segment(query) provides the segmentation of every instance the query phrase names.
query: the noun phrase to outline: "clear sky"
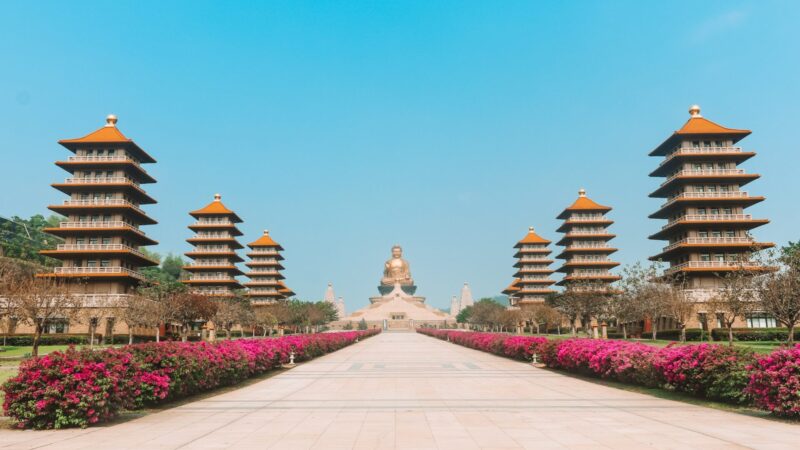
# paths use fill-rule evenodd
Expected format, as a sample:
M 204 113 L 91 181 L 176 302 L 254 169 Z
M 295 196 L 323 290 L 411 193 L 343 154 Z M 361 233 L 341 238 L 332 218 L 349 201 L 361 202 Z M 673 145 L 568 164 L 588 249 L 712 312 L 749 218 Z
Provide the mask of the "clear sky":
M 646 154 L 686 121 L 688 105 L 699 103 L 705 117 L 730 127 L 754 130 L 741 145 L 759 153 L 743 167 L 763 175 L 746 190 L 768 198 L 751 212 L 773 221 L 755 232 L 758 238 L 779 243 L 800 239 L 797 170 L 800 160 L 796 135 L 800 111 L 800 1 L 641 2 L 635 1 L 517 2 L 424 1 L 416 2 L 0 2 L 0 215 L 48 214 L 46 205 L 65 198 L 48 185 L 67 175 L 52 164 L 69 153 L 56 140 L 81 136 L 102 126 L 107 113 L 119 115 L 119 128 L 159 161 L 149 169 L 159 182 L 146 188 L 160 203 L 146 208 L 160 223 L 145 230 L 159 242 L 159 253 L 188 251 L 188 211 L 206 205 L 216 193 L 244 219 L 245 242 L 253 241 L 266 227 L 285 248 L 287 284 L 303 299 L 321 298 L 330 280 L 352 311 L 374 294 L 392 243 L 402 243 L 421 295 L 443 308 L 468 280 L 476 297 L 497 295 L 513 278 L 513 245 L 533 224 L 544 237 L 556 241 L 557 215 L 585 187 L 592 199 L 611 206 L 619 260 L 628 264 L 654 254 L 664 243 L 646 239 L 664 223 L 646 218 L 662 201 L 646 196 L 661 182 L 647 175 L 659 162 Z

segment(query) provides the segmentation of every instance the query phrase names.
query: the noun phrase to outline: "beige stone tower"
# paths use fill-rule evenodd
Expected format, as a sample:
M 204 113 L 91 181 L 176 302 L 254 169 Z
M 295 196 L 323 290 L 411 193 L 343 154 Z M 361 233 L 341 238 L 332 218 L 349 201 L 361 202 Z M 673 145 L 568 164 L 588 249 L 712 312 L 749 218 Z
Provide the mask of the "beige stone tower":
M 105 126 L 81 138 L 62 140 L 58 142 L 74 154 L 64 161 L 55 163 L 72 176 L 52 186 L 70 197 L 60 205 L 51 205 L 48 209 L 67 217 L 58 227 L 44 229 L 49 233 L 63 238 L 64 242 L 55 249 L 40 252 L 45 255 L 61 260 L 63 265 L 55 268 L 53 273 L 41 275 L 81 281 L 75 284 L 74 290 L 98 301 L 115 299 L 122 295 L 131 294 L 143 277 L 139 271 L 140 268 L 159 264 L 140 251 L 142 247 L 157 243 L 146 235 L 139 227 L 156 223 L 140 206 L 157 202 L 143 190 L 142 185 L 155 182 L 142 165 L 149 163 L 156 163 L 154 159 L 118 129 L 116 116 L 108 115 Z
M 649 156 L 664 157 L 659 166 L 649 175 L 665 179 L 649 196 L 666 200 L 650 218 L 667 220 L 666 224 L 649 238 L 667 241 L 667 245 L 650 260 L 668 262 L 667 273 L 684 277 L 688 289 L 700 299 L 707 298 L 720 284 L 720 275 L 739 268 L 744 260 L 751 268 L 758 268 L 749 256 L 753 250 L 771 247 L 772 243 L 757 242 L 750 235 L 750 231 L 769 222 L 765 219 L 757 219 L 746 213 L 746 208 L 765 199 L 761 196 L 752 196 L 742 188 L 760 175 L 747 173 L 738 165 L 755 156 L 754 152 L 744 150 L 735 144 L 752 132 L 748 130 L 727 128 L 702 117 L 699 106 L 689 108 L 690 117 L 685 124 L 651 152 Z
M 614 223 L 605 216 L 612 208 L 599 204 L 587 197 L 584 189 L 580 189 L 576 201 L 556 217 L 564 221 L 557 231 L 565 234 L 557 244 L 565 249 L 556 257 L 566 261 L 558 270 L 566 275 L 558 284 L 569 289 L 589 289 L 607 291 L 611 289 L 610 284 L 622 278 L 609 271 L 620 264 L 611 259 L 610 255 L 618 250 L 607 243 L 616 236 L 606 229 Z
M 543 304 L 547 296 L 555 291 L 549 287 L 555 283 L 551 277 L 553 270 L 549 268 L 553 261 L 549 256 L 551 251 L 548 247 L 551 242 L 536 234 L 533 227 L 529 227 L 529 230 L 525 237 L 514 246 L 517 250 L 515 257 L 519 259 L 514 266 L 519 270 L 514 275 L 516 279 L 503 293 L 509 296 L 510 306 L 523 308 L 529 305 Z
M 211 297 L 229 298 L 234 296 L 234 291 L 243 287 L 235 277 L 242 273 L 235 264 L 243 260 L 235 251 L 243 247 L 235 238 L 242 235 L 235 224 L 243 222 L 237 214 L 229 209 L 222 203 L 220 194 L 216 194 L 213 201 L 203 208 L 189 213 L 198 221 L 188 227 L 197 234 L 186 240 L 195 247 L 185 255 L 194 261 L 183 268 L 191 276 L 182 282 L 190 286 L 190 290 L 194 293 Z

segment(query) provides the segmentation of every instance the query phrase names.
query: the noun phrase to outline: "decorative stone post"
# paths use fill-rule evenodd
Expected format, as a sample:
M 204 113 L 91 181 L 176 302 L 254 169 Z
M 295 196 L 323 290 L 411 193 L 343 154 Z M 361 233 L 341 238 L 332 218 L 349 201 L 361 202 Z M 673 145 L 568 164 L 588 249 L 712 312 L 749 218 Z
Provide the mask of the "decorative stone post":
M 604 339 L 608 339 L 608 335 L 607 331 L 608 327 L 606 320 L 601 323 L 602 337 Z
M 591 324 L 592 332 L 592 337 L 593 339 L 597 339 L 599 338 L 598 331 L 598 327 L 596 322 L 594 322 Z

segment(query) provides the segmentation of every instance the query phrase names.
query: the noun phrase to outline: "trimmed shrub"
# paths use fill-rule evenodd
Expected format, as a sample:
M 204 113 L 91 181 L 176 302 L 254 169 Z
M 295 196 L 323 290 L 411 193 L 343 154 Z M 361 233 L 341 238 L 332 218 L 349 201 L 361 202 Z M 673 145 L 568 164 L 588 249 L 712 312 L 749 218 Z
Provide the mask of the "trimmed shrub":
M 89 341 L 89 335 L 88 334 L 42 334 L 39 343 L 41 345 L 88 345 Z M 33 334 L 16 334 L 7 336 L 6 340 L 7 346 L 18 346 L 16 347 L 32 346 L 33 342 Z M 99 334 L 95 334 L 96 342 L 99 342 L 102 336 Z M 0 338 L 0 343 L 2 342 L 2 338 Z
M 235 384 L 247 378 L 276 368 L 289 361 L 290 355 L 294 351 L 296 361 L 307 360 L 351 344 L 358 339 L 378 334 L 379 330 L 370 330 L 308 335 L 295 335 L 278 338 L 233 340 L 214 343 L 169 342 L 138 344 L 115 349 L 77 351 L 73 348 L 22 362 L 17 376 L 10 379 L 0 387 L 6 395 L 3 407 L 5 414 L 11 417 L 19 428 L 43 429 L 86 426 L 111 419 L 125 409 L 134 409 L 164 401 L 183 397 L 222 386 Z
M 788 329 L 784 328 L 733 328 L 734 341 L 786 341 L 788 337 Z M 714 328 L 711 332 L 713 339 L 717 341 L 728 341 L 728 330 L 724 328 Z M 794 339 L 800 339 L 800 330 L 796 330 L 794 334 Z
M 800 344 L 792 348 L 786 348 L 780 349 L 768 355 L 761 357 L 753 364 L 747 389 L 747 393 L 751 395 L 756 405 L 779 416 L 796 419 L 800 418 Z

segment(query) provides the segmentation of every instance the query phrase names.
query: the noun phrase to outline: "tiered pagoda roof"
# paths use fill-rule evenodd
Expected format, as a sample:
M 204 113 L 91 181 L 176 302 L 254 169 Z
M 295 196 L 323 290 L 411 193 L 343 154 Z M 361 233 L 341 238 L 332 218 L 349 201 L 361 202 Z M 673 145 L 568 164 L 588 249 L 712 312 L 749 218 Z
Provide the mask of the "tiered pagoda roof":
M 235 264 L 243 260 L 235 251 L 244 247 L 235 239 L 242 234 L 235 225 L 242 222 L 241 218 L 222 203 L 220 194 L 216 194 L 213 201 L 203 208 L 188 213 L 198 221 L 188 227 L 197 234 L 186 240 L 195 247 L 192 251 L 184 254 L 194 261 L 183 268 L 191 277 L 181 281 L 189 286 L 192 292 L 206 296 L 227 298 L 235 295 L 234 291 L 243 287 L 235 277 L 243 273 Z
M 514 275 L 516 280 L 502 292 L 509 296 L 510 306 L 522 306 L 528 304 L 540 304 L 544 302 L 546 296 L 555 292 L 549 287 L 555 283 L 550 277 L 554 271 L 549 267 L 553 260 L 548 257 L 551 252 L 547 246 L 552 242 L 543 238 L 535 232 L 533 227 L 529 227 L 528 233 L 513 247 L 517 249 L 515 256 L 518 260 L 514 267 L 519 268 Z
M 156 182 L 141 165 L 156 161 L 118 129 L 116 116 L 109 114 L 103 127 L 81 138 L 60 140 L 59 143 L 75 154 L 64 161 L 55 163 L 72 176 L 51 186 L 70 196 L 62 204 L 48 206 L 50 210 L 67 217 L 57 226 L 43 230 L 65 240 L 55 250 L 45 250 L 40 253 L 63 261 L 62 266 L 55 268 L 54 273 L 42 275 L 69 278 L 78 278 L 89 284 L 86 292 L 93 292 L 93 286 L 103 282 L 103 293 L 126 293 L 143 278 L 138 269 L 142 268 L 159 264 L 140 249 L 145 246 L 158 244 L 146 235 L 139 226 L 157 223 L 140 206 L 146 204 L 153 204 L 157 201 L 147 194 L 140 185 Z
M 696 104 L 689 109 L 690 117 L 685 124 L 651 152 L 650 156 L 664 157 L 659 166 L 649 176 L 666 178 L 650 197 L 667 199 L 650 218 L 667 219 L 668 223 L 649 238 L 668 241 L 668 245 L 650 260 L 670 262 L 668 273 L 704 276 L 741 268 L 741 259 L 753 251 L 773 246 L 772 243 L 757 242 L 749 234 L 750 230 L 767 223 L 767 219 L 757 219 L 744 212 L 747 207 L 764 200 L 763 196 L 753 196 L 740 189 L 760 176 L 746 173 L 738 165 L 754 156 L 754 152 L 745 151 L 733 145 L 750 134 L 749 130 L 728 128 L 704 118 Z
M 246 255 L 251 259 L 245 264 L 251 269 L 245 274 L 250 280 L 245 285 L 248 289 L 247 295 L 253 304 L 269 304 L 296 295 L 281 281 L 285 278 L 281 272 L 284 268 L 280 262 L 283 258 L 280 253 L 285 249 L 270 236 L 268 229 L 263 231 L 262 236 L 247 245 L 252 250 Z
M 606 286 L 622 278 L 608 271 L 619 264 L 608 257 L 618 250 L 607 243 L 616 236 L 608 232 L 607 227 L 614 223 L 604 215 L 613 209 L 598 203 L 587 197 L 584 189 L 580 189 L 578 198 L 556 217 L 564 221 L 558 230 L 565 234 L 556 245 L 565 247 L 556 258 L 567 260 L 557 271 L 565 273 L 565 277 L 557 283 L 568 288 L 581 284 Z

